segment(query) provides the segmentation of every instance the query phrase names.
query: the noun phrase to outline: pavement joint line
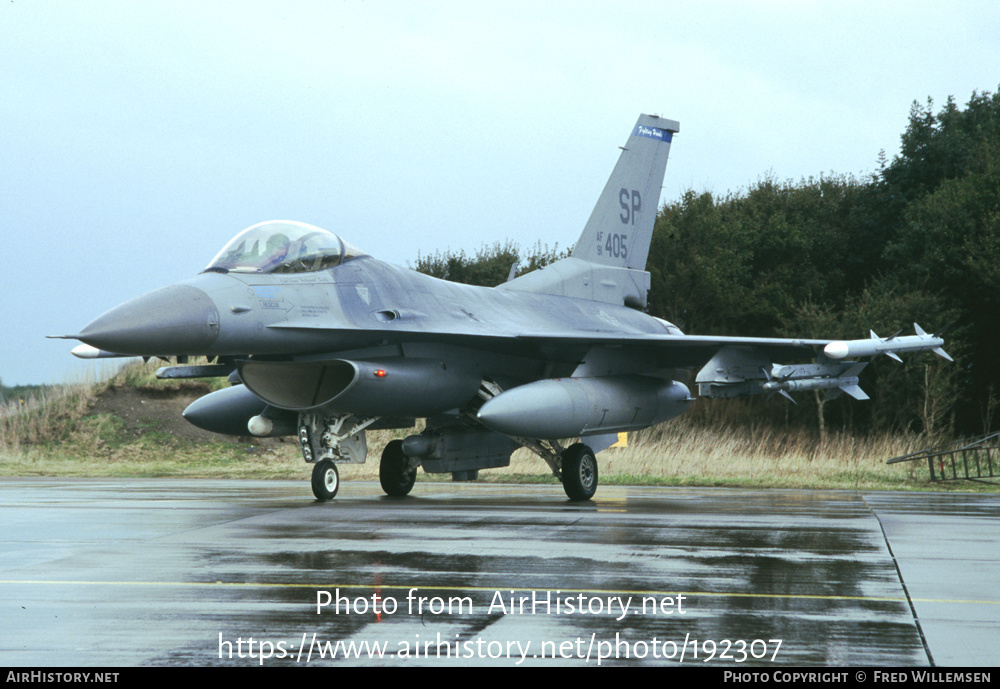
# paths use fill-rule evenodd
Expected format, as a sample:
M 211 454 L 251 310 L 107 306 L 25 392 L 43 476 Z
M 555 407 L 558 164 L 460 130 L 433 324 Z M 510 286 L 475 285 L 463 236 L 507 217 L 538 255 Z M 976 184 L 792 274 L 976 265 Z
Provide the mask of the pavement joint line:
M 234 582 L 108 581 L 38 580 L 0 580 L 0 585 L 121 586 L 150 587 L 184 587 L 279 588 L 338 589 L 354 590 L 403 591 L 414 589 L 421 591 L 484 592 L 492 593 L 500 590 L 521 593 L 539 592 L 580 593 L 598 595 L 669 596 L 733 598 L 788 599 L 841 601 L 864 601 L 911 602 L 951 604 L 1000 605 L 1000 601 L 959 599 L 915 598 L 884 596 L 853 596 L 810 594 L 782 594 L 722 592 L 605 590 L 601 589 L 520 587 L 512 589 L 508 587 L 422 585 L 418 586 L 381 585 L 377 586 L 353 584 L 317 584 L 262 582 Z
M 881 519 L 879 515 L 871 505 L 863 494 L 858 495 L 877 523 L 894 568 L 911 612 L 912 618 L 915 624 L 930 665 L 934 667 L 935 663 L 920 620 L 915 607 L 915 602 L 911 596 L 889 538 Z

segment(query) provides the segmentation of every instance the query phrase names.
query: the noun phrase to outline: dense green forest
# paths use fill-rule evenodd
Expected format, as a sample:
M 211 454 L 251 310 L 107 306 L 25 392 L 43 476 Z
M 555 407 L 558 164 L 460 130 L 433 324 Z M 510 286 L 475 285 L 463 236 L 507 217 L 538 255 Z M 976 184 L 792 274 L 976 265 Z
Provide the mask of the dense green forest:
M 996 426 L 995 413 L 1000 397 L 1000 205 L 1000 94 L 974 93 L 963 109 L 951 98 L 938 110 L 932 101 L 913 104 L 898 154 L 891 162 L 881 153 L 878 170 L 865 177 L 825 176 L 790 183 L 764 178 L 745 191 L 719 196 L 691 191 L 663 206 L 658 213 L 647 268 L 653 277 L 647 312 L 673 322 L 690 334 L 840 338 L 867 338 L 870 328 L 879 335 L 912 334 L 913 322 L 945 337 L 954 365 L 927 353 L 908 357 L 903 365 L 880 356 L 863 372 L 861 383 L 873 400 L 860 404 L 844 396 L 826 403 L 821 394 L 799 394 L 797 407 L 780 400 L 747 399 L 740 414 L 762 422 L 789 424 L 821 430 L 916 432 L 934 436 L 986 432 Z M 521 273 L 567 254 L 539 247 L 525 253 L 509 243 L 484 248 L 476 256 L 440 254 L 417 259 L 417 270 L 460 282 L 493 286 L 504 281 L 515 258 L 521 257 Z

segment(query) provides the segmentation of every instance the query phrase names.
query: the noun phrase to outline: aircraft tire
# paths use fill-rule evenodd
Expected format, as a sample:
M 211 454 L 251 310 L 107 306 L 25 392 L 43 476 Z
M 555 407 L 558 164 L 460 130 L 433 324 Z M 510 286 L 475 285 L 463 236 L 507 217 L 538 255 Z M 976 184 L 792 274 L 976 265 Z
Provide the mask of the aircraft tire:
M 333 499 L 336 495 L 339 489 L 339 472 L 336 465 L 332 460 L 324 459 L 314 465 L 312 473 L 312 489 L 316 498 L 321 501 L 328 501 Z
M 565 450 L 562 455 L 562 478 L 564 489 L 571 501 L 583 501 L 591 499 L 596 492 L 598 484 L 598 467 L 595 455 L 589 446 L 582 443 L 576 443 Z
M 403 453 L 403 440 L 393 440 L 387 444 L 381 456 L 379 472 L 380 483 L 385 493 L 392 497 L 403 497 L 409 494 L 414 485 L 416 477 L 416 468 L 408 470 L 409 458 Z

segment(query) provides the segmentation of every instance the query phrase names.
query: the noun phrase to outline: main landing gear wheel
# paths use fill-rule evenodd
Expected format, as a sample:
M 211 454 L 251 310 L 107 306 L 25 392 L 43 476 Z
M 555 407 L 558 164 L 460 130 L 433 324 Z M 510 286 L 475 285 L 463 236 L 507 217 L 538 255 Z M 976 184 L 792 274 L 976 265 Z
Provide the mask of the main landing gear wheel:
M 336 465 L 332 460 L 324 459 L 314 465 L 312 473 L 312 489 L 316 498 L 321 501 L 325 501 L 332 500 L 337 494 L 339 487 L 339 473 Z
M 413 489 L 416 477 L 416 468 L 409 469 L 409 459 L 403 451 L 403 440 L 392 440 L 385 448 L 381 456 L 379 474 L 381 486 L 386 494 L 392 497 L 404 497 Z
M 598 484 L 598 468 L 595 456 L 591 448 L 584 444 L 578 443 L 566 449 L 562 455 L 562 479 L 565 492 L 570 499 L 576 501 L 583 501 L 591 499 L 596 492 Z

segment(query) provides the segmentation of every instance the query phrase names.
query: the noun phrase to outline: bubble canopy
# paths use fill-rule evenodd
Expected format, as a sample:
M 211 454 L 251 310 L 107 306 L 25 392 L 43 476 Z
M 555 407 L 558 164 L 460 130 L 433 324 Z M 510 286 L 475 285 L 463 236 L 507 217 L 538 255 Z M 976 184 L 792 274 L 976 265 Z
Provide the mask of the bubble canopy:
M 267 221 L 247 228 L 234 237 L 211 261 L 204 272 L 239 273 L 301 273 L 314 272 L 334 267 L 350 259 L 366 255 L 361 251 L 331 232 L 308 224 L 294 221 Z

